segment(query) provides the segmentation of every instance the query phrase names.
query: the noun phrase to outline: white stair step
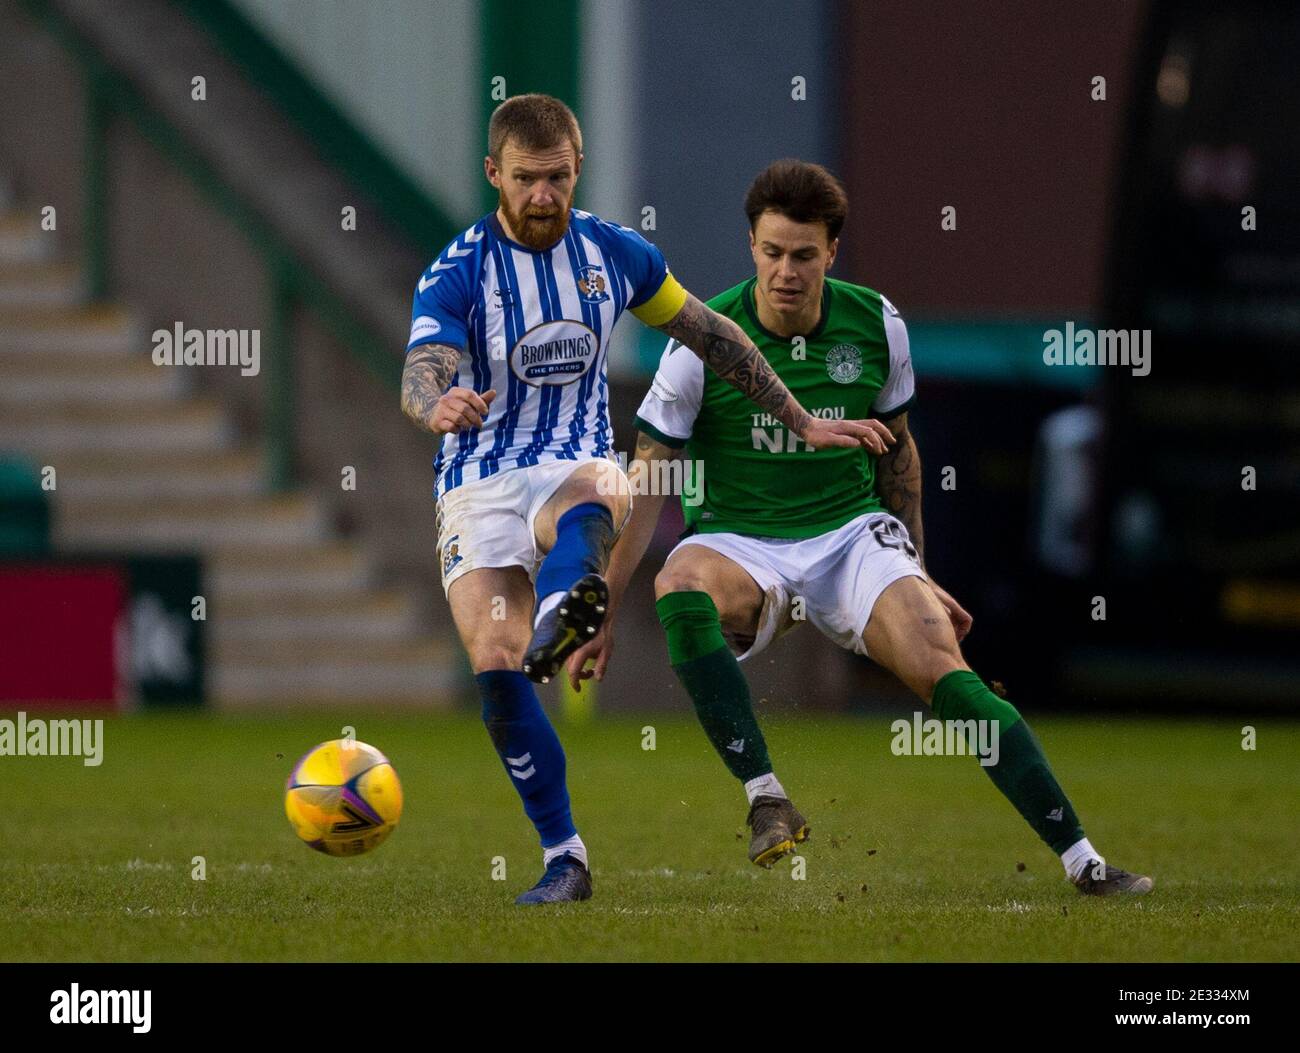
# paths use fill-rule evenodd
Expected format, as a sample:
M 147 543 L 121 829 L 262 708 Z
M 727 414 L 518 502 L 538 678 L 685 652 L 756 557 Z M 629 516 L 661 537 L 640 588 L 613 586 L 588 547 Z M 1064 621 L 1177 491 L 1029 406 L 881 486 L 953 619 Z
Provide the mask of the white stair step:
M 366 590 L 351 589 L 334 592 L 316 592 L 304 596 L 227 594 L 214 592 L 209 605 L 209 617 L 215 614 L 225 619 L 270 618 L 329 618 L 345 614 L 391 613 L 409 617 L 413 610 L 409 596 L 401 590 L 387 588 Z
M 418 628 L 412 604 L 404 593 L 362 598 L 342 608 L 296 609 L 291 607 L 262 614 L 226 615 L 218 608 L 210 609 L 207 621 L 209 638 L 222 647 L 234 647 L 242 643 L 275 642 L 309 642 L 314 646 L 327 646 L 335 643 L 346 658 L 361 653 L 366 642 L 414 635 Z
M 456 666 L 430 666 L 425 668 L 367 665 L 330 665 L 326 664 L 274 669 L 224 664 L 210 670 L 208 684 L 210 697 L 217 708 L 246 710 L 268 706 L 294 705 L 315 707 L 324 704 L 381 711 L 387 707 L 446 709 L 454 705 L 464 689 Z
M 83 356 L 0 354 L 0 371 L 5 381 L 0 387 L 0 411 L 23 406 L 41 407 L 51 413 L 63 413 L 78 405 L 153 404 L 178 400 L 186 395 L 192 380 L 183 370 L 155 366 L 145 358 L 110 358 L 105 362 L 87 362 Z
M 93 455 L 65 455 L 58 458 L 58 490 L 69 499 L 107 501 L 118 499 L 139 501 L 198 500 L 218 498 L 254 497 L 263 493 L 263 463 L 256 453 L 249 452 L 234 453 L 108 457 Z
M 350 648 L 291 643 L 275 645 L 264 642 L 228 652 L 216 648 L 209 683 L 212 694 L 222 703 L 280 702 L 285 700 L 407 702 L 427 706 L 449 703 L 461 690 L 462 665 L 457 654 L 441 642 L 410 642 L 387 639 Z
M 136 355 L 147 353 L 151 347 L 140 319 L 119 307 L 97 305 L 71 308 L 19 308 L 0 306 L 0 352 L 71 355 Z
M 211 608 L 227 618 L 265 617 L 312 613 L 336 613 L 352 609 L 360 599 L 381 594 L 372 584 L 351 584 L 336 588 L 313 587 L 308 582 L 305 588 L 291 581 L 286 589 L 227 590 L 217 587 L 209 574 L 207 587 Z
M 40 210 L 33 210 L 31 214 L 14 212 L 0 214 L 0 265 L 8 263 L 27 263 L 47 261 L 53 257 L 57 240 L 56 232 L 42 230 L 38 218 Z M 4 207 L 4 192 L 0 186 L 0 208 Z
M 244 500 L 173 502 L 112 502 L 56 497 L 54 535 L 58 544 L 80 549 L 113 548 L 167 552 L 238 548 L 293 548 L 318 542 L 327 535 L 325 517 L 317 505 L 306 496 L 294 495 L 285 497 Z
M 233 436 L 233 430 L 223 411 L 214 403 L 194 400 L 175 405 L 66 407 L 56 415 L 39 406 L 7 407 L 0 417 L 0 447 L 15 448 L 51 460 L 60 454 L 93 451 L 134 452 L 219 450 L 229 444 Z
M 364 553 L 356 546 L 338 544 L 306 547 L 291 552 L 247 550 L 232 550 L 210 556 L 206 563 L 205 575 L 209 587 L 215 595 L 259 595 L 325 593 L 363 587 L 369 579 L 369 567 Z
M 327 639 L 306 639 L 289 643 L 265 640 L 240 642 L 210 640 L 208 651 L 210 659 L 221 664 L 276 667 L 336 663 L 455 665 L 461 661 L 460 645 L 441 638 L 430 638 L 427 630 L 403 637 L 368 640 L 355 647 L 341 649 L 337 642 Z
M 41 261 L 0 264 L 0 307 L 49 306 L 67 307 L 77 305 L 85 300 L 84 285 L 79 268 L 75 264 Z

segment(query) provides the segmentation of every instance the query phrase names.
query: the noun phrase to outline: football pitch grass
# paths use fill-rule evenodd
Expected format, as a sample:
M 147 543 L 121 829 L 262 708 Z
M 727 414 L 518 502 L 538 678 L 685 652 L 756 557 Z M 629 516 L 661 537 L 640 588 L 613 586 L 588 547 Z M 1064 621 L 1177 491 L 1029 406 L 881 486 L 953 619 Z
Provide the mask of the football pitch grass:
M 1241 749 L 1241 720 L 1183 721 L 1038 717 L 1032 723 L 1095 845 L 1114 863 L 1155 877 L 1155 893 L 1137 900 L 1085 899 L 1066 883 L 1059 863 L 999 794 L 972 757 L 893 757 L 888 719 L 772 717 L 765 727 L 779 775 L 812 826 L 803 880 L 795 880 L 790 858 L 763 872 L 748 862 L 743 791 L 726 772 L 694 722 L 680 717 L 619 718 L 559 727 L 568 755 L 575 817 L 593 858 L 594 900 L 529 910 L 511 903 L 541 872 L 537 842 L 481 724 L 471 716 L 337 716 L 300 717 L 139 716 L 106 721 L 103 766 L 86 768 L 78 757 L 1 757 L 0 890 L 4 904 L 0 958 L 11 961 L 684 961 L 1294 961 L 1300 958 L 1300 724 L 1259 721 L 1257 750 Z M 390 840 L 369 856 L 341 860 L 314 853 L 295 838 L 282 810 L 283 783 L 296 758 L 319 741 L 339 736 L 344 723 L 390 756 L 404 784 L 406 813 Z M 494 857 L 505 858 L 506 881 L 493 880 Z M 642 749 L 647 724 L 655 728 L 655 750 Z M 206 880 L 193 880 L 196 855 L 206 862 Z

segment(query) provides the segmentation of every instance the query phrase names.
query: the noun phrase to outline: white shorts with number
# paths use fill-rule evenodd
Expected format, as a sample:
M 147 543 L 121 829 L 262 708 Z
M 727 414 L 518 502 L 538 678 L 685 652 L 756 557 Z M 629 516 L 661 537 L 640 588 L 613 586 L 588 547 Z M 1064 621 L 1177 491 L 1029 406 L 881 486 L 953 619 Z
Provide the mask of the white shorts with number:
M 867 654 L 861 637 L 877 599 L 892 582 L 907 576 L 925 577 L 903 523 L 887 513 L 867 513 L 828 533 L 805 539 L 774 539 L 727 533 L 693 534 L 679 543 L 674 552 L 688 545 L 704 546 L 718 552 L 744 567 L 765 595 L 754 639 L 727 633 L 728 643 L 741 661 L 760 653 L 772 641 L 799 623 L 796 598 L 802 599 L 802 615 L 835 643 L 860 655 Z
M 522 566 L 534 580 L 543 556 L 537 549 L 534 533 L 535 519 L 546 502 L 576 469 L 594 461 L 593 457 L 580 460 L 561 460 L 502 471 L 485 479 L 464 483 L 443 496 L 436 505 L 436 530 L 443 592 L 460 576 L 476 568 Z M 628 483 L 614 458 L 608 458 L 622 477 L 622 486 Z

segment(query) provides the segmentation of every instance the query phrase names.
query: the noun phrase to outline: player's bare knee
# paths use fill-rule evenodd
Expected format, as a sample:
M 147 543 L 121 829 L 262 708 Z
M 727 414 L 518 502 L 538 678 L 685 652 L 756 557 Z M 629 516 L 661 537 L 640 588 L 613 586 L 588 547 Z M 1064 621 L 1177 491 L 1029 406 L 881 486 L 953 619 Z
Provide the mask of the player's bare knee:
M 657 573 L 654 583 L 656 599 L 660 599 L 671 593 L 691 591 L 710 592 L 710 583 L 707 576 L 688 564 L 675 565 L 671 562 Z
M 526 647 L 523 642 L 516 646 L 493 643 L 474 648 L 469 651 L 469 657 L 472 670 L 475 674 L 496 670 L 513 670 L 521 668 Z
M 630 506 L 631 490 L 627 476 L 618 466 L 612 463 L 593 465 L 588 473 L 580 469 L 568 482 L 563 492 L 565 503 L 570 507 L 585 503 L 601 504 L 611 512 L 617 525 L 622 513 Z
M 615 530 L 620 529 L 629 515 L 631 506 L 631 495 L 616 493 L 612 494 L 599 496 L 596 501 L 601 504 L 610 512 Z
M 938 647 L 928 649 L 922 669 L 918 693 L 928 702 L 932 699 L 934 690 L 940 680 L 952 672 L 969 669 L 954 640 L 952 648 Z

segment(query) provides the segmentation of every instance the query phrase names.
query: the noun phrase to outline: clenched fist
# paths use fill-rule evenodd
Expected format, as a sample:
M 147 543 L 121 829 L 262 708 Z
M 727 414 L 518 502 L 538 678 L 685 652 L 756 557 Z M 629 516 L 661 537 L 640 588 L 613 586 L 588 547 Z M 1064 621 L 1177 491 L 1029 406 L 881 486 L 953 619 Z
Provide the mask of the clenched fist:
M 481 395 L 470 388 L 452 387 L 439 397 L 425 423 L 429 430 L 439 434 L 448 433 L 457 434 L 465 430 L 482 427 L 487 417 L 489 407 L 496 394 L 494 388 Z

